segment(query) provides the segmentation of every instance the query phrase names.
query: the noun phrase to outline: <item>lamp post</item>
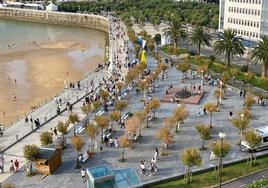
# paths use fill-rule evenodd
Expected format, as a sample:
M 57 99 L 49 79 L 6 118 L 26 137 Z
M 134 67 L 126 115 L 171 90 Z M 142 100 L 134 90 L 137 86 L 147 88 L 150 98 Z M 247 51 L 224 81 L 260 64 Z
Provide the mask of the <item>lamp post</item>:
M 243 112 L 241 115 L 240 113 L 240 117 L 243 122 L 244 116 Z
M 219 103 L 221 106 L 222 102 L 222 87 L 223 83 L 221 79 L 219 82 L 220 86 L 220 92 Z
M 201 87 L 203 87 L 203 81 L 204 77 L 203 79 L 204 75 L 204 71 L 202 69 L 201 72 Z
M 222 132 L 221 131 L 218 135 L 220 139 L 221 143 L 220 148 L 220 154 L 219 169 L 219 187 L 221 188 L 222 180 L 222 162 L 223 150 L 222 152 L 223 148 L 223 139 L 225 138 L 226 134 Z

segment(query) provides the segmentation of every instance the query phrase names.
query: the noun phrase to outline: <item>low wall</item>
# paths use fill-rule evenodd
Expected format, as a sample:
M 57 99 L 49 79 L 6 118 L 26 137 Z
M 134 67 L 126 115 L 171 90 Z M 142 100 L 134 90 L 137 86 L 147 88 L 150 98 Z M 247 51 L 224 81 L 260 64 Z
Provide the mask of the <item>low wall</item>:
M 5 8 L 0 8 L 0 18 L 16 20 L 22 21 L 26 21 L 51 24 L 62 25 L 76 26 L 89 28 L 101 30 L 105 32 L 109 32 L 109 20 L 106 18 L 101 16 L 95 15 L 90 15 L 74 13 L 59 12 L 45 11 L 29 10 L 25 9 Z

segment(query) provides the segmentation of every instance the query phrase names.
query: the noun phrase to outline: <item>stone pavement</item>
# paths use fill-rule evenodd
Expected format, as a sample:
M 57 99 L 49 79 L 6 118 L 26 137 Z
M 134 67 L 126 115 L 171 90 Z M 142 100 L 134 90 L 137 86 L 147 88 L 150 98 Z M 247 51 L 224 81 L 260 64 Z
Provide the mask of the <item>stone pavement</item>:
M 163 118 L 169 116 L 177 105 L 169 103 L 161 103 L 161 107 L 156 113 L 158 120 L 149 123 L 150 128 L 143 128 L 142 133 L 143 137 L 139 143 L 135 143 L 133 149 L 127 149 L 125 154 L 126 162 L 122 163 L 117 160 L 121 157 L 122 148 L 118 148 L 104 147 L 103 152 L 97 152 L 93 159 L 83 164 L 84 168 L 104 164 L 106 164 L 115 169 L 133 167 L 137 172 L 142 184 L 182 174 L 186 171 L 181 162 L 179 156 L 184 149 L 188 147 L 201 147 L 202 142 L 195 129 L 195 125 L 202 122 L 209 123 L 209 116 L 198 117 L 198 110 L 199 107 L 209 101 L 217 102 L 213 94 L 216 87 L 206 85 L 205 88 L 206 91 L 199 105 L 186 105 L 189 112 L 189 116 L 179 130 L 180 132 L 174 135 L 175 143 L 168 147 L 168 156 L 161 157 L 157 164 L 159 170 L 157 175 L 149 176 L 148 174 L 145 176 L 140 175 L 139 166 L 139 161 L 144 160 L 151 161 L 155 147 L 161 148 L 161 142 L 155 138 L 155 134 L 158 129 L 163 126 Z M 223 100 L 223 106 L 220 111 L 214 114 L 213 119 L 212 139 L 204 143 L 208 148 L 212 142 L 218 139 L 218 132 L 226 132 L 226 139 L 231 145 L 230 153 L 223 159 L 225 163 L 248 157 L 248 153 L 242 152 L 237 144 L 239 137 L 239 131 L 233 127 L 230 121 L 228 120 L 229 110 L 233 110 L 235 115 L 242 107 L 243 102 L 239 96 L 239 90 L 228 86 L 226 96 L 227 100 Z M 42 180 L 38 179 L 42 176 L 38 175 L 31 178 L 25 177 L 22 172 L 16 173 L 5 182 L 11 182 L 17 187 L 75 187 L 86 187 L 81 180 L 79 170 L 74 170 L 75 162 L 75 153 L 69 144 L 66 150 L 63 151 L 63 164 L 53 175 L 49 176 Z M 159 80 L 159 86 L 153 94 L 160 99 L 165 93 L 165 89 L 172 83 L 174 87 L 182 87 L 189 86 L 193 80 L 189 79 L 187 82 L 181 83 L 181 73 L 174 68 L 168 70 L 168 77 L 163 81 Z M 251 109 L 252 119 L 249 127 L 253 128 L 267 125 L 268 115 L 267 106 L 254 105 Z M 129 103 L 128 108 L 124 112 L 134 112 L 143 109 L 143 103 L 139 101 L 143 94 L 136 94 L 133 90 L 125 100 Z M 210 150 L 206 150 L 201 152 L 203 162 L 200 168 L 194 168 L 194 170 L 215 166 L 217 161 L 209 161 Z M 116 136 L 122 135 L 124 131 L 117 126 Z M 84 133 L 82 136 L 86 142 L 84 150 L 86 150 L 88 145 L 88 139 Z M 154 66 L 153 60 L 148 56 L 149 68 Z M 195 80 L 196 84 L 201 83 L 199 78 Z M 68 135 L 68 144 L 72 130 Z M 268 151 L 257 152 L 258 155 Z

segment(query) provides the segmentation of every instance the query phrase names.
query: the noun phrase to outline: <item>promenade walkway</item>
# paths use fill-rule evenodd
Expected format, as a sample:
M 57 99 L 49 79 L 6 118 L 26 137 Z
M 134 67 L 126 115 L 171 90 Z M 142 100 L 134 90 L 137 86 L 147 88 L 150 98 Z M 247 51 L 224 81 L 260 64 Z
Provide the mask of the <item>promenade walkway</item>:
M 53 99 L 47 103 L 37 109 L 28 115 L 28 118 L 32 117 L 34 121 L 37 117 L 40 121 L 41 125 L 40 129 L 36 129 L 35 125 L 30 123 L 26 125 L 24 118 L 15 123 L 11 127 L 4 131 L 4 135 L 0 137 L 0 148 L 3 152 L 5 160 L 5 173 L 0 174 L 0 183 L 5 181 L 13 173 L 9 173 L 10 161 L 13 160 L 18 159 L 20 163 L 20 168 L 26 164 L 26 160 L 23 156 L 23 147 L 28 144 L 35 144 L 39 147 L 41 145 L 39 139 L 42 132 L 46 131 L 50 131 L 50 129 L 55 127 L 59 121 L 66 121 L 68 118 L 68 113 L 66 110 L 66 102 L 73 104 L 73 113 L 77 113 L 80 119 L 85 118 L 85 117 L 80 108 L 81 107 L 85 97 L 92 89 L 96 88 L 103 78 L 108 76 L 108 70 L 103 70 L 101 71 L 92 73 L 87 76 L 81 83 L 81 89 L 72 89 L 68 88 L 64 89 L 62 93 L 55 97 L 55 99 L 61 99 L 62 103 L 60 107 L 61 113 L 57 116 L 56 107 L 56 103 Z M 118 52 L 125 47 L 125 41 L 127 41 L 129 37 L 124 36 L 115 40 L 112 39 L 118 34 L 118 30 L 114 27 L 118 25 L 112 22 L 111 23 L 111 29 L 109 35 L 110 42 L 109 40 L 110 45 L 115 45 L 115 48 L 109 48 L 113 54 L 118 54 L 117 62 L 125 62 L 127 54 Z M 114 71 L 120 72 L 123 77 L 127 72 L 127 66 L 122 66 L 120 70 L 116 66 Z M 124 24 L 120 21 L 120 30 L 122 33 L 126 32 L 126 28 Z M 93 80 L 93 88 L 89 85 Z M 69 129 L 73 128 L 69 125 Z

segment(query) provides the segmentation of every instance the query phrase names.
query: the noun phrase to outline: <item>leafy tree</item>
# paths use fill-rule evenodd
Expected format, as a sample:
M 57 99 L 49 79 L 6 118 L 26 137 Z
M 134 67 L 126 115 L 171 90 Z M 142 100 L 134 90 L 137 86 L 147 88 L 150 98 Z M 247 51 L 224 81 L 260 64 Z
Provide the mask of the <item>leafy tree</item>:
M 141 134 L 142 127 L 142 123 L 145 121 L 146 115 L 144 112 L 145 111 L 138 111 L 136 112 L 135 112 L 134 116 L 138 118 L 139 130 L 139 136 L 141 136 L 142 132 Z
M 94 152 L 94 144 L 97 134 L 98 136 L 99 131 L 98 126 L 97 126 L 93 124 L 88 124 L 86 127 L 86 133 L 90 139 L 90 150 L 93 154 Z
M 122 81 L 118 81 L 118 83 L 117 81 L 115 85 L 116 87 L 116 88 L 118 91 L 119 96 L 121 96 L 121 91 L 124 85 Z
M 261 64 L 262 65 L 262 69 L 261 78 L 266 78 L 266 74 L 268 62 L 268 37 L 266 36 L 261 36 L 261 40 L 258 41 L 257 45 L 252 52 L 251 57 L 252 60 Z
M 252 94 L 250 93 L 249 92 L 246 96 L 245 101 L 244 99 L 244 104 L 246 108 L 250 108 L 253 104 L 254 102 L 254 98 Z
M 204 150 L 205 150 L 204 144 L 205 142 L 205 140 L 209 140 L 210 138 L 210 130 L 209 126 L 208 126 L 204 124 L 198 124 L 196 127 L 197 132 L 199 133 L 200 137 L 202 140 L 202 145 L 201 149 Z
M 202 162 L 202 159 L 200 154 L 198 150 L 194 148 L 186 148 L 182 153 L 180 157 L 183 164 L 184 165 L 187 167 L 186 178 L 186 183 L 190 183 L 192 180 L 192 175 L 191 168 L 195 166 L 201 166 Z
M 204 107 L 208 112 L 210 115 L 210 125 L 209 123 L 210 128 L 214 127 L 212 125 L 212 116 L 215 111 L 216 113 L 217 107 L 218 106 L 213 103 L 206 103 L 204 106 Z
M 144 79 L 142 81 L 141 79 L 138 83 L 138 89 L 142 91 L 143 91 L 143 99 L 145 102 L 146 98 L 146 94 L 148 87 L 148 83 L 149 85 L 148 80 Z
M 243 75 L 245 75 L 244 78 L 246 82 L 250 82 L 253 78 L 254 79 L 255 74 L 249 71 L 248 72 Z
M 94 120 L 99 127 L 100 127 L 101 131 L 101 139 L 103 143 L 103 139 L 104 129 L 107 129 L 109 124 L 109 119 L 107 117 L 100 115 L 102 116 L 98 115 L 96 116 L 95 116 Z
M 119 100 L 115 102 L 114 106 L 115 110 L 116 110 L 120 112 L 120 118 L 121 116 L 122 110 L 126 108 L 127 107 L 127 103 L 125 101 L 121 101 Z M 121 122 L 121 117 L 120 119 L 120 124 Z
M 167 27 L 164 31 L 164 35 L 165 37 L 169 37 L 173 44 L 175 50 L 177 49 L 178 41 L 182 39 L 186 39 L 187 35 L 186 27 L 180 22 L 176 20 L 173 20 L 168 23 L 168 29 Z
M 214 45 L 214 49 L 216 52 L 216 53 L 220 55 L 220 54 L 225 53 L 225 55 L 227 59 L 227 65 L 230 66 L 231 59 L 232 59 L 234 55 L 243 55 L 245 50 L 245 49 L 241 41 L 242 41 L 242 38 L 237 36 L 236 32 L 229 29 L 228 30 L 224 30 L 224 32 L 220 34 L 220 38 L 216 41 Z
M 15 188 L 15 186 L 13 186 L 13 185 L 9 183 L 5 183 L 4 185 L 3 183 L 3 188 Z
M 118 140 L 119 141 L 119 145 L 122 147 L 123 147 L 121 158 L 119 161 L 122 162 L 126 161 L 125 160 L 124 156 L 125 154 L 125 148 L 131 146 L 131 144 L 127 138 L 127 137 L 123 135 L 124 136 L 120 136 Z
M 36 145 L 32 144 L 33 145 L 25 145 L 23 148 L 23 152 L 24 158 L 25 158 L 30 162 L 29 175 L 33 174 L 32 173 L 32 163 L 38 155 L 39 154 L 38 151 L 38 147 Z
M 99 92 L 100 97 L 101 97 L 105 104 L 106 101 L 107 103 L 107 101 L 109 97 L 109 95 L 108 91 L 101 89 Z
M 101 106 L 101 102 L 99 101 L 93 101 L 95 102 L 91 103 L 91 111 L 93 114 L 94 112 L 96 116 L 97 111 L 100 107 Z
M 125 121 L 125 131 L 124 129 L 126 136 L 127 134 L 130 138 L 134 138 L 135 134 L 136 135 L 139 128 L 139 120 L 136 116 L 132 116 L 131 118 Z
M 240 133 L 239 132 L 240 137 L 239 144 L 240 144 L 243 137 L 243 133 L 248 127 L 249 123 L 249 119 L 245 118 L 241 119 L 242 118 L 236 118 L 232 120 L 232 122 L 233 126 L 239 129 Z
M 64 123 L 61 121 L 59 121 L 57 125 L 57 129 L 62 135 L 63 142 L 65 142 L 64 139 L 65 141 L 64 135 L 68 133 L 67 132 L 69 124 L 68 123 Z
M 197 50 L 197 55 L 200 55 L 200 52 L 201 46 L 211 46 L 211 37 L 208 33 L 207 34 L 204 30 L 202 26 L 197 26 L 199 25 L 195 26 L 192 30 L 188 39 L 191 45 L 196 46 Z
M 157 45 L 161 44 L 161 34 L 157 33 L 154 38 L 154 42 L 155 41 Z
M 220 159 L 221 157 L 224 158 L 228 153 L 230 149 L 230 144 L 225 141 L 217 140 L 219 141 L 214 142 L 211 147 L 212 152 Z M 223 164 L 220 168 L 220 161 L 219 164 L 219 169 L 224 167 L 223 166 Z M 222 141 L 222 145 L 221 143 Z
M 156 118 L 155 112 L 156 114 L 156 109 L 159 109 L 160 107 L 160 101 L 155 97 L 153 97 L 151 101 L 149 103 L 150 108 L 153 110 L 153 118 Z
M 74 124 L 80 122 L 79 116 L 77 114 L 73 113 L 71 113 L 68 118 L 68 123 Z
M 46 132 L 42 132 L 40 135 L 40 141 L 42 146 L 46 146 L 50 144 L 52 144 L 53 140 L 52 135 L 52 133 L 48 132 L 47 130 Z
M 189 70 L 190 66 L 189 60 L 187 59 L 182 63 L 180 63 L 176 66 L 177 70 L 181 71 L 183 73 L 182 76 L 181 82 L 183 82 L 183 77 L 186 71 L 187 72 Z
M 79 157 L 79 152 L 80 152 L 84 144 L 84 142 L 81 137 L 80 137 L 76 135 L 74 135 L 73 137 L 72 135 L 71 142 L 71 143 L 73 147 L 77 152 L 76 161 L 76 168 L 80 168 L 81 167 L 79 163 L 79 160 L 78 155 Z
M 120 119 L 121 118 L 120 113 L 119 111 L 112 111 L 110 114 L 110 120 L 116 122 L 118 122 Z
M 231 76 L 235 78 L 237 77 L 240 71 L 238 71 L 240 70 L 236 68 L 232 68 L 231 71 Z
M 88 114 L 92 112 L 92 106 L 89 102 L 88 104 L 83 105 L 81 108 L 82 113 L 86 115 L 86 116 L 90 115 Z
M 250 166 L 252 166 L 253 156 L 254 158 L 254 153 L 256 146 L 258 146 L 261 142 L 261 136 L 253 130 L 248 130 L 250 131 L 246 131 L 244 135 L 244 138 L 245 140 L 248 144 L 251 149 L 250 150 L 251 154 L 250 159 Z
M 180 105 L 180 106 L 175 108 L 173 111 L 172 117 L 171 119 L 171 123 L 173 122 L 174 125 L 175 123 L 175 132 L 178 132 L 178 128 L 180 127 L 180 123 L 181 125 L 187 117 L 188 117 L 189 113 L 185 106 L 186 105 Z
M 221 80 L 225 83 L 227 83 L 230 78 L 230 75 L 228 71 L 223 71 L 225 72 L 222 72 L 221 76 Z
M 156 138 L 162 141 L 163 147 L 163 149 L 164 153 L 163 151 L 162 155 L 166 155 L 166 152 L 165 152 L 169 144 L 170 145 L 172 142 L 173 144 L 173 137 L 171 132 L 170 129 L 167 128 L 167 127 L 163 127 L 159 129 L 156 133 Z
M 214 92 L 214 95 L 217 100 L 217 105 L 215 106 L 219 106 L 220 101 L 219 100 L 221 96 L 223 99 L 224 95 L 224 94 L 222 90 L 218 89 L 217 88 Z
M 238 116 L 248 119 L 250 119 L 251 115 L 249 110 L 247 110 L 249 109 L 245 107 L 240 111 L 238 112 Z

